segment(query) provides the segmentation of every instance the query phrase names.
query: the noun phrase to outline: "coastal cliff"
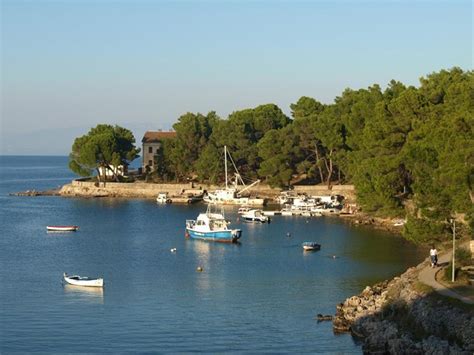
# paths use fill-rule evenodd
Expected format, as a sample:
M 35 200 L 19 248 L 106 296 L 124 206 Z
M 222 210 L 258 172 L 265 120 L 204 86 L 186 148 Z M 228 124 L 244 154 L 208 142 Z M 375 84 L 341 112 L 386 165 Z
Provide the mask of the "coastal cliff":
M 418 273 L 429 264 L 427 260 L 415 267 L 409 268 L 406 272 L 390 281 L 381 282 L 371 287 L 367 286 L 359 295 L 348 298 L 336 307 L 336 314 L 333 321 L 333 328 L 335 332 L 351 332 L 354 337 L 363 339 L 363 353 L 418 354 L 474 354 L 474 308 L 442 297 L 433 292 L 429 287 L 425 286 L 418 281 Z

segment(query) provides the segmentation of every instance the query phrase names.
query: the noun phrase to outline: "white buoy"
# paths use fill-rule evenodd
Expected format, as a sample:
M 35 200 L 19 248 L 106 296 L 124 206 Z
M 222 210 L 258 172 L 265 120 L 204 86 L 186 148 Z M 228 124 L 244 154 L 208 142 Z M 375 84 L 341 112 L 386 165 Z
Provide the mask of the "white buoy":
M 171 252 L 174 253 L 177 251 L 177 248 L 174 248 L 170 249 Z
M 202 272 L 203 270 L 203 268 L 199 266 L 200 267 L 197 267 L 196 271 L 198 272 Z

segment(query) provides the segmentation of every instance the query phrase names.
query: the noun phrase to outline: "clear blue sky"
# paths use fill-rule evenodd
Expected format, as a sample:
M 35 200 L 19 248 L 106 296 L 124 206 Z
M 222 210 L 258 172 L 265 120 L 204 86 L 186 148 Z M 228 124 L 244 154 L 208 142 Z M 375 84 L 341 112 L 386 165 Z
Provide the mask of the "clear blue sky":
M 1 0 L 1 154 L 68 154 L 74 138 L 87 132 L 89 128 L 99 123 L 119 124 L 133 131 L 138 142 L 146 129 L 169 129 L 181 114 L 189 111 L 206 113 L 214 109 L 223 118 L 233 111 L 266 103 L 275 103 L 289 115 L 289 105 L 305 94 L 328 104 L 347 87 L 357 89 L 377 83 L 384 87 L 392 78 L 411 85 L 418 85 L 418 79 L 432 72 L 457 66 L 467 70 L 472 69 L 473 11 L 471 1 L 206 1 L 80 0 L 43 1 Z

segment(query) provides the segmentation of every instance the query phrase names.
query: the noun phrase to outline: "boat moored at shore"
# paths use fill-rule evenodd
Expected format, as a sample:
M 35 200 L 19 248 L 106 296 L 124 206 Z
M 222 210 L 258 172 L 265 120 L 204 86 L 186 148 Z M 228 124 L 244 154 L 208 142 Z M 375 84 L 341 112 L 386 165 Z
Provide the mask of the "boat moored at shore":
M 163 204 L 167 203 L 171 203 L 172 202 L 170 198 L 168 197 L 168 193 L 166 192 L 160 192 L 157 197 L 156 199 L 157 203 Z
M 203 199 L 206 203 L 210 204 L 233 205 L 258 206 L 262 206 L 266 203 L 263 198 L 244 196 L 243 193 L 260 182 L 260 179 L 246 186 L 236 166 L 227 150 L 227 146 L 224 146 L 225 177 L 225 186 L 224 188 L 209 192 L 205 195 Z M 228 156 L 236 172 L 235 175 L 235 179 L 233 183 L 233 187 L 229 187 L 227 164 L 227 158 Z M 239 182 L 244 187 L 239 189 Z
M 212 192 L 208 192 L 203 199 L 206 203 L 212 204 L 233 205 L 259 206 L 263 206 L 265 204 L 265 200 L 261 198 L 257 198 L 245 197 L 239 196 L 239 191 L 235 188 L 226 188 L 224 189 L 216 190 Z

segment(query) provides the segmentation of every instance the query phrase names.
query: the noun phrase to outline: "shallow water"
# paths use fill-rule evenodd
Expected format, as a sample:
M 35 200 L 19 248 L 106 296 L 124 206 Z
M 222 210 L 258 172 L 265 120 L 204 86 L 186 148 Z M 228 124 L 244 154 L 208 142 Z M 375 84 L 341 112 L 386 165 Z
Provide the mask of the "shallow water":
M 333 314 L 337 303 L 360 291 L 367 285 L 393 276 L 424 258 L 423 253 L 408 242 L 383 232 L 349 226 L 336 218 L 273 217 L 271 225 L 240 223 L 235 208 L 226 209 L 226 217 L 243 230 L 241 244 L 232 245 L 184 239 L 184 222 L 197 216 L 206 206 L 198 204 L 193 206 L 159 205 L 149 200 L 86 199 L 51 197 L 14 197 L 7 193 L 31 189 L 41 190 L 60 186 L 74 177 L 67 169 L 67 157 L 0 157 L 0 257 L 1 263 L 0 314 L 1 352 L 142 352 L 223 352 L 360 353 L 361 349 L 349 335 L 333 335 L 331 322 L 317 323 L 313 317 L 318 313 Z M 104 277 L 105 287 L 101 290 L 62 285 L 62 272 Z M 81 230 L 71 233 L 46 233 L 47 224 L 78 224 Z M 302 252 L 302 241 L 316 241 L 323 246 L 320 252 Z M 198 265 L 204 268 L 204 272 L 195 272 Z M 177 253 L 171 253 L 170 248 L 177 248 Z

